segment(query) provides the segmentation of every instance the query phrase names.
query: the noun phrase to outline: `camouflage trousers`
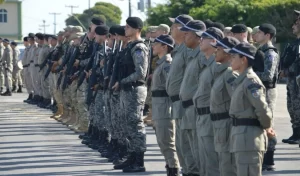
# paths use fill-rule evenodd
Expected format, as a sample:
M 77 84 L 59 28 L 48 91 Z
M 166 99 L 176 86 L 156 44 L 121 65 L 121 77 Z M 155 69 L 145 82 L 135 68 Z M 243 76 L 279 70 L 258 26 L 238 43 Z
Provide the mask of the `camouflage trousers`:
M 274 112 L 276 104 L 277 96 L 277 89 L 275 88 L 271 88 L 273 89 L 267 89 L 266 92 L 266 99 L 269 107 L 272 112 L 272 126 L 274 129 L 275 122 L 274 124 L 275 119 L 274 118 Z M 274 151 L 275 149 L 276 143 L 277 145 L 277 140 L 276 135 L 275 137 L 269 138 L 268 139 L 268 146 L 267 150 L 270 151 Z
M 126 137 L 122 131 L 122 122 L 123 120 L 120 115 L 120 99 L 119 92 L 113 93 L 112 93 L 110 98 L 109 101 L 111 109 L 111 123 L 112 131 L 111 135 L 112 139 L 117 139 L 124 144 Z M 123 137 L 123 142 L 121 141 L 122 139 Z
M 87 104 L 86 103 L 86 95 L 87 83 L 84 81 L 81 86 L 80 86 L 76 92 L 77 102 L 75 106 L 76 113 L 78 114 L 79 121 L 84 123 L 88 123 L 89 119 L 87 118 L 89 117 Z M 76 87 L 75 91 L 77 88 L 77 80 L 74 81 L 74 82 L 76 81 Z
M 13 75 L 12 73 L 13 81 L 13 85 L 16 86 L 24 84 L 22 83 L 21 70 L 16 67 L 14 67 L 13 70 Z
M 56 87 L 56 78 L 55 74 L 51 73 L 50 73 L 47 79 L 49 80 L 49 88 L 51 97 L 53 97 L 56 101 L 56 97 L 55 99 L 54 94 L 56 90 L 55 91 Z
M 112 137 L 113 135 L 115 140 L 115 135 L 113 134 L 114 132 L 112 126 L 111 113 L 111 109 L 110 100 L 111 96 L 110 91 L 106 91 L 104 92 L 103 93 L 103 98 L 105 106 L 104 117 L 105 127 L 108 131 L 108 132 Z
M 5 84 L 4 70 L 3 66 L 1 64 L 0 69 L 0 87 L 4 88 Z
M 59 76 L 59 74 L 51 73 L 52 77 L 53 81 L 52 79 L 54 85 L 53 85 L 54 87 L 52 88 L 55 100 L 56 100 L 57 104 L 63 104 L 63 100 L 62 93 L 60 89 L 57 89 L 57 80 Z
M 98 90 L 97 97 L 96 95 L 94 106 L 94 114 L 93 112 L 94 117 L 92 117 L 93 121 L 92 121 L 95 126 L 98 127 L 99 130 L 103 130 L 106 126 L 105 125 L 105 116 L 104 112 L 105 108 L 104 94 L 103 90 Z
M 137 87 L 127 91 L 121 90 L 120 98 L 121 104 L 121 109 L 124 113 L 124 119 L 126 122 L 126 135 L 128 138 L 129 143 L 128 152 L 145 152 L 146 150 L 146 134 L 145 127 L 143 121 L 143 117 L 142 119 L 144 105 L 147 94 L 147 88 L 144 86 L 139 86 Z
M 47 99 L 50 99 L 51 98 L 50 89 L 49 77 L 46 79 L 44 79 L 44 75 L 46 74 L 47 69 L 45 68 L 40 72 L 41 86 L 42 96 Z
M 292 126 L 292 128 L 300 128 L 300 88 L 297 86 L 296 79 L 295 77 L 289 77 L 287 81 L 287 108 L 290 115 Z

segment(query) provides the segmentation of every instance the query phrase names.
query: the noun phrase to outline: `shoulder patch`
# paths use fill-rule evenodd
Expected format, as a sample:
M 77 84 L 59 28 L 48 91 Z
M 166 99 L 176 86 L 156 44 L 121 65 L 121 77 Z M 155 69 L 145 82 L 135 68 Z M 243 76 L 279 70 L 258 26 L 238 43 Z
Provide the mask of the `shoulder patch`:
M 135 55 L 139 57 L 142 57 L 143 55 L 143 51 L 140 49 L 136 49 L 135 51 Z
M 250 90 L 256 89 L 260 89 L 262 86 L 261 85 L 256 83 L 253 83 L 247 86 L 249 87 L 246 87 Z
M 273 57 L 275 56 L 271 54 L 267 56 L 267 60 L 271 62 L 273 62 L 275 57 Z

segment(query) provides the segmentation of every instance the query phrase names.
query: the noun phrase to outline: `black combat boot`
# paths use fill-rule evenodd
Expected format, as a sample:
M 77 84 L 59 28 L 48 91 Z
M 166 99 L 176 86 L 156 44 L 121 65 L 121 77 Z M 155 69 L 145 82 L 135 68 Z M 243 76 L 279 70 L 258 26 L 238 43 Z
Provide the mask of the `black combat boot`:
M 12 92 L 8 89 L 7 88 L 6 92 L 2 93 L 1 96 L 12 96 Z
M 4 93 L 3 92 L 3 87 L 0 87 L 0 94 Z
M 44 98 L 45 97 L 39 96 L 39 99 L 37 105 L 38 107 L 43 108 Z
M 51 105 L 51 99 L 45 99 L 44 106 L 45 109 L 50 109 Z
M 127 167 L 126 166 L 123 170 L 124 173 L 130 173 L 141 172 L 145 172 L 146 170 L 144 166 L 144 152 L 140 152 L 136 153 L 136 155 L 135 162 Z
M 299 144 L 300 140 L 300 128 L 298 127 L 299 128 L 294 128 L 293 133 L 294 136 L 292 136 L 294 137 L 288 140 L 288 144 Z
M 274 151 L 267 151 L 264 156 L 262 170 L 265 171 L 273 171 L 275 170 L 274 157 Z
M 121 144 L 119 142 L 118 146 L 119 145 L 117 156 L 114 160 L 113 163 L 114 165 L 118 165 L 122 164 L 125 160 L 125 158 L 127 155 L 127 145 Z
M 22 85 L 18 85 L 18 88 L 17 93 L 23 93 L 22 89 Z
M 38 95 L 34 95 L 33 98 L 29 103 L 29 104 L 34 105 L 36 105 L 38 103 L 39 97 Z
M 282 142 L 285 143 L 289 143 L 290 140 L 294 140 L 295 136 L 295 130 L 296 132 L 295 128 L 291 128 L 293 129 L 292 137 L 291 135 L 290 137 L 286 139 L 282 139 Z
M 109 134 L 107 130 L 103 130 L 102 135 L 103 135 L 102 137 L 102 141 L 100 141 L 98 148 L 98 150 L 100 153 L 107 152 L 108 146 L 110 142 L 109 138 Z
M 91 136 L 92 132 L 92 126 L 90 122 L 89 125 L 87 133 L 86 133 L 79 135 L 79 139 L 86 139 Z
M 13 93 L 16 93 L 17 86 L 15 85 L 13 85 L 12 90 Z
M 180 173 L 178 168 L 169 168 L 169 171 L 168 176 L 180 176 Z
M 109 156 L 108 157 L 108 162 L 112 162 L 116 159 L 118 158 L 119 144 L 117 139 L 112 139 L 111 141 L 113 146 L 112 150 L 112 154 Z
M 27 99 L 23 101 L 23 102 L 27 103 L 32 100 L 33 96 L 33 95 L 34 94 L 30 93 Z
M 97 127 L 93 126 L 91 136 L 89 138 L 83 139 L 82 144 L 88 145 L 92 143 L 99 138 L 99 131 Z
M 128 157 L 127 160 L 120 164 L 115 165 L 114 168 L 114 169 L 119 170 L 129 167 L 129 166 L 134 164 L 136 159 L 136 154 L 135 152 L 131 152 Z

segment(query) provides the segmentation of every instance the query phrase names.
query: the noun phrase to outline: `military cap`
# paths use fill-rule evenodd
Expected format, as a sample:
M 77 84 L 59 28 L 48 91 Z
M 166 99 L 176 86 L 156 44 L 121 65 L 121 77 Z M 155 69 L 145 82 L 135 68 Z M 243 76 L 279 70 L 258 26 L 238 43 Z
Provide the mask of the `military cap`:
M 126 23 L 131 27 L 137 29 L 142 29 L 143 27 L 143 21 L 138 17 L 129 17 L 128 19 L 127 17 Z
M 28 37 L 24 37 L 23 40 L 23 41 L 27 42 L 28 41 Z
M 64 28 L 64 32 L 68 32 L 67 31 L 71 32 L 73 27 L 75 27 L 73 25 L 69 25 Z
M 151 32 L 152 33 L 157 31 L 158 26 L 150 26 L 147 28 L 147 32 Z
M 159 30 L 163 31 L 168 34 L 170 33 L 170 27 L 168 25 L 164 24 L 160 24 L 157 28 L 157 30 Z
M 110 34 L 115 35 L 116 35 L 118 28 L 119 30 L 120 25 L 114 25 L 110 27 L 109 32 Z
M 213 22 L 211 27 L 215 27 L 221 30 L 222 31 L 224 31 L 225 26 L 223 26 L 225 25 L 219 22 Z
M 28 34 L 28 38 L 34 39 L 35 35 L 36 34 L 30 33 Z
M 72 34 L 73 33 L 76 33 L 83 32 L 83 28 L 80 26 L 73 26 L 71 29 Z
M 233 26 L 231 30 L 232 33 L 244 33 L 248 31 L 247 26 L 243 24 L 237 24 Z
M 225 27 L 224 30 L 224 32 L 231 32 L 232 27 Z
M 58 36 L 60 36 L 64 34 L 64 31 L 59 31 L 57 35 Z
M 259 26 L 259 30 L 265 33 L 266 34 L 276 35 L 276 29 L 273 25 L 268 23 L 263 23 L 265 24 L 262 24 Z
M 44 40 L 44 34 L 40 33 L 36 33 L 35 36 L 36 37 L 40 40 Z
M 11 42 L 11 45 L 15 46 L 19 45 L 15 42 Z
M 259 30 L 259 26 L 255 26 L 252 30 L 252 34 L 251 32 L 252 35 L 256 34 Z
M 239 54 L 244 56 L 250 59 L 254 60 L 255 58 L 255 57 L 257 50 L 254 46 L 248 43 L 244 42 L 243 42 L 230 49 L 224 49 L 225 52 L 232 54 Z
M 188 23 L 190 21 L 194 19 L 190 16 L 185 14 L 181 14 L 183 15 L 180 15 L 175 18 L 173 18 L 169 17 L 169 20 L 173 23 L 178 23 L 182 25 L 184 25 Z
M 116 30 L 116 34 L 121 36 L 125 36 L 125 26 L 119 26 Z
M 48 40 L 50 35 L 51 34 L 44 34 L 44 40 Z
M 105 25 L 100 25 L 95 28 L 95 33 L 98 35 L 107 35 L 109 32 L 109 28 Z
M 104 22 L 101 18 L 97 17 L 93 17 L 91 21 L 94 25 L 103 25 L 104 23 Z
M 248 33 L 252 33 L 253 31 L 254 30 L 250 27 L 247 27 L 247 29 Z
M 225 49 L 230 49 L 234 47 L 240 43 L 239 40 L 236 39 L 236 38 L 229 36 L 227 37 L 226 37 L 220 40 L 217 40 L 216 44 L 210 44 L 214 47 L 223 47 Z
M 9 40 L 5 38 L 4 40 L 3 38 L 3 42 L 8 43 L 9 45 L 10 41 L 11 40 Z
M 223 32 L 219 29 L 215 27 L 211 27 L 206 30 L 207 31 L 201 32 L 196 32 L 196 33 L 199 37 L 201 36 L 203 38 L 209 38 L 213 39 L 220 40 L 224 38 L 224 36 Z
M 213 23 L 215 23 L 209 19 L 205 20 L 204 22 L 207 28 L 212 27 L 213 27 Z
M 172 48 L 174 48 L 175 41 L 174 40 L 170 35 L 164 34 L 162 35 L 161 35 L 153 40 L 155 41 L 153 42 L 156 42 L 164 44 Z
M 198 32 L 202 32 L 206 30 L 206 26 L 205 26 L 204 22 L 203 22 L 199 20 L 192 20 L 188 22 L 188 23 L 179 29 L 182 31 L 191 31 Z
M 85 33 L 79 32 L 77 33 L 70 34 L 72 35 L 68 38 L 71 40 L 78 39 L 85 35 Z
M 57 40 L 57 36 L 56 35 L 53 35 L 49 36 L 49 37 L 55 40 Z

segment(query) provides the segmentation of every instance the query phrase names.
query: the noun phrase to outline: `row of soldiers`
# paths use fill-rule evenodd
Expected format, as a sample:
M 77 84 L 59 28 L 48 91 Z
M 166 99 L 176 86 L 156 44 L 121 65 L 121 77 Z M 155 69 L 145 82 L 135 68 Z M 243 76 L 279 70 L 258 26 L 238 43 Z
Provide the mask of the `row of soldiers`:
M 146 135 L 142 117 L 147 93 L 147 81 L 151 79 L 150 91 L 151 95 L 152 115 L 158 144 L 165 159 L 167 176 L 178 176 L 181 168 L 183 176 L 249 175 L 258 176 L 262 174 L 262 170 L 274 170 L 274 154 L 276 142 L 273 113 L 276 101 L 279 58 L 278 53 L 271 41 L 276 35 L 276 29 L 273 25 L 265 23 L 257 27 L 254 39 L 259 49 L 248 43 L 248 28 L 242 24 L 234 25 L 230 30 L 230 36 L 225 36 L 220 22 L 213 26 L 186 15 L 180 15 L 171 19 L 171 37 L 165 24 L 155 29 L 163 32 L 148 42 L 141 39 L 142 20 L 136 17 L 131 17 L 126 20 L 126 26 L 113 26 L 109 29 L 99 18 L 93 18 L 88 32 L 84 34 L 77 26 L 69 26 L 57 36 L 50 37 L 55 43 L 47 56 L 35 66 L 40 70 L 35 75 L 37 85 L 49 81 L 48 89 L 57 109 L 52 118 L 63 123 L 76 132 L 86 132 L 79 136 L 84 144 L 99 151 L 103 157 L 107 157 L 109 162 L 113 162 L 115 169 L 121 169 L 125 172 L 145 172 L 144 157 L 146 150 Z M 34 104 L 49 101 L 40 90 L 31 88 L 27 102 Z M 295 36 L 300 34 L 299 19 L 293 26 Z M 151 63 L 152 54 L 158 56 L 153 67 Z M 31 64 L 27 58 L 27 63 L 31 68 Z M 284 65 L 285 70 L 291 65 Z M 46 63 L 47 67 L 42 66 Z
M 20 51 L 16 42 L 12 42 L 9 40 L 0 38 L 0 92 L 1 96 L 11 96 L 13 92 L 22 93 L 22 85 L 23 87 L 22 80 L 21 71 L 23 68 L 20 60 L 19 59 Z M 4 91 L 5 89 L 4 88 L 6 87 L 6 91 Z

